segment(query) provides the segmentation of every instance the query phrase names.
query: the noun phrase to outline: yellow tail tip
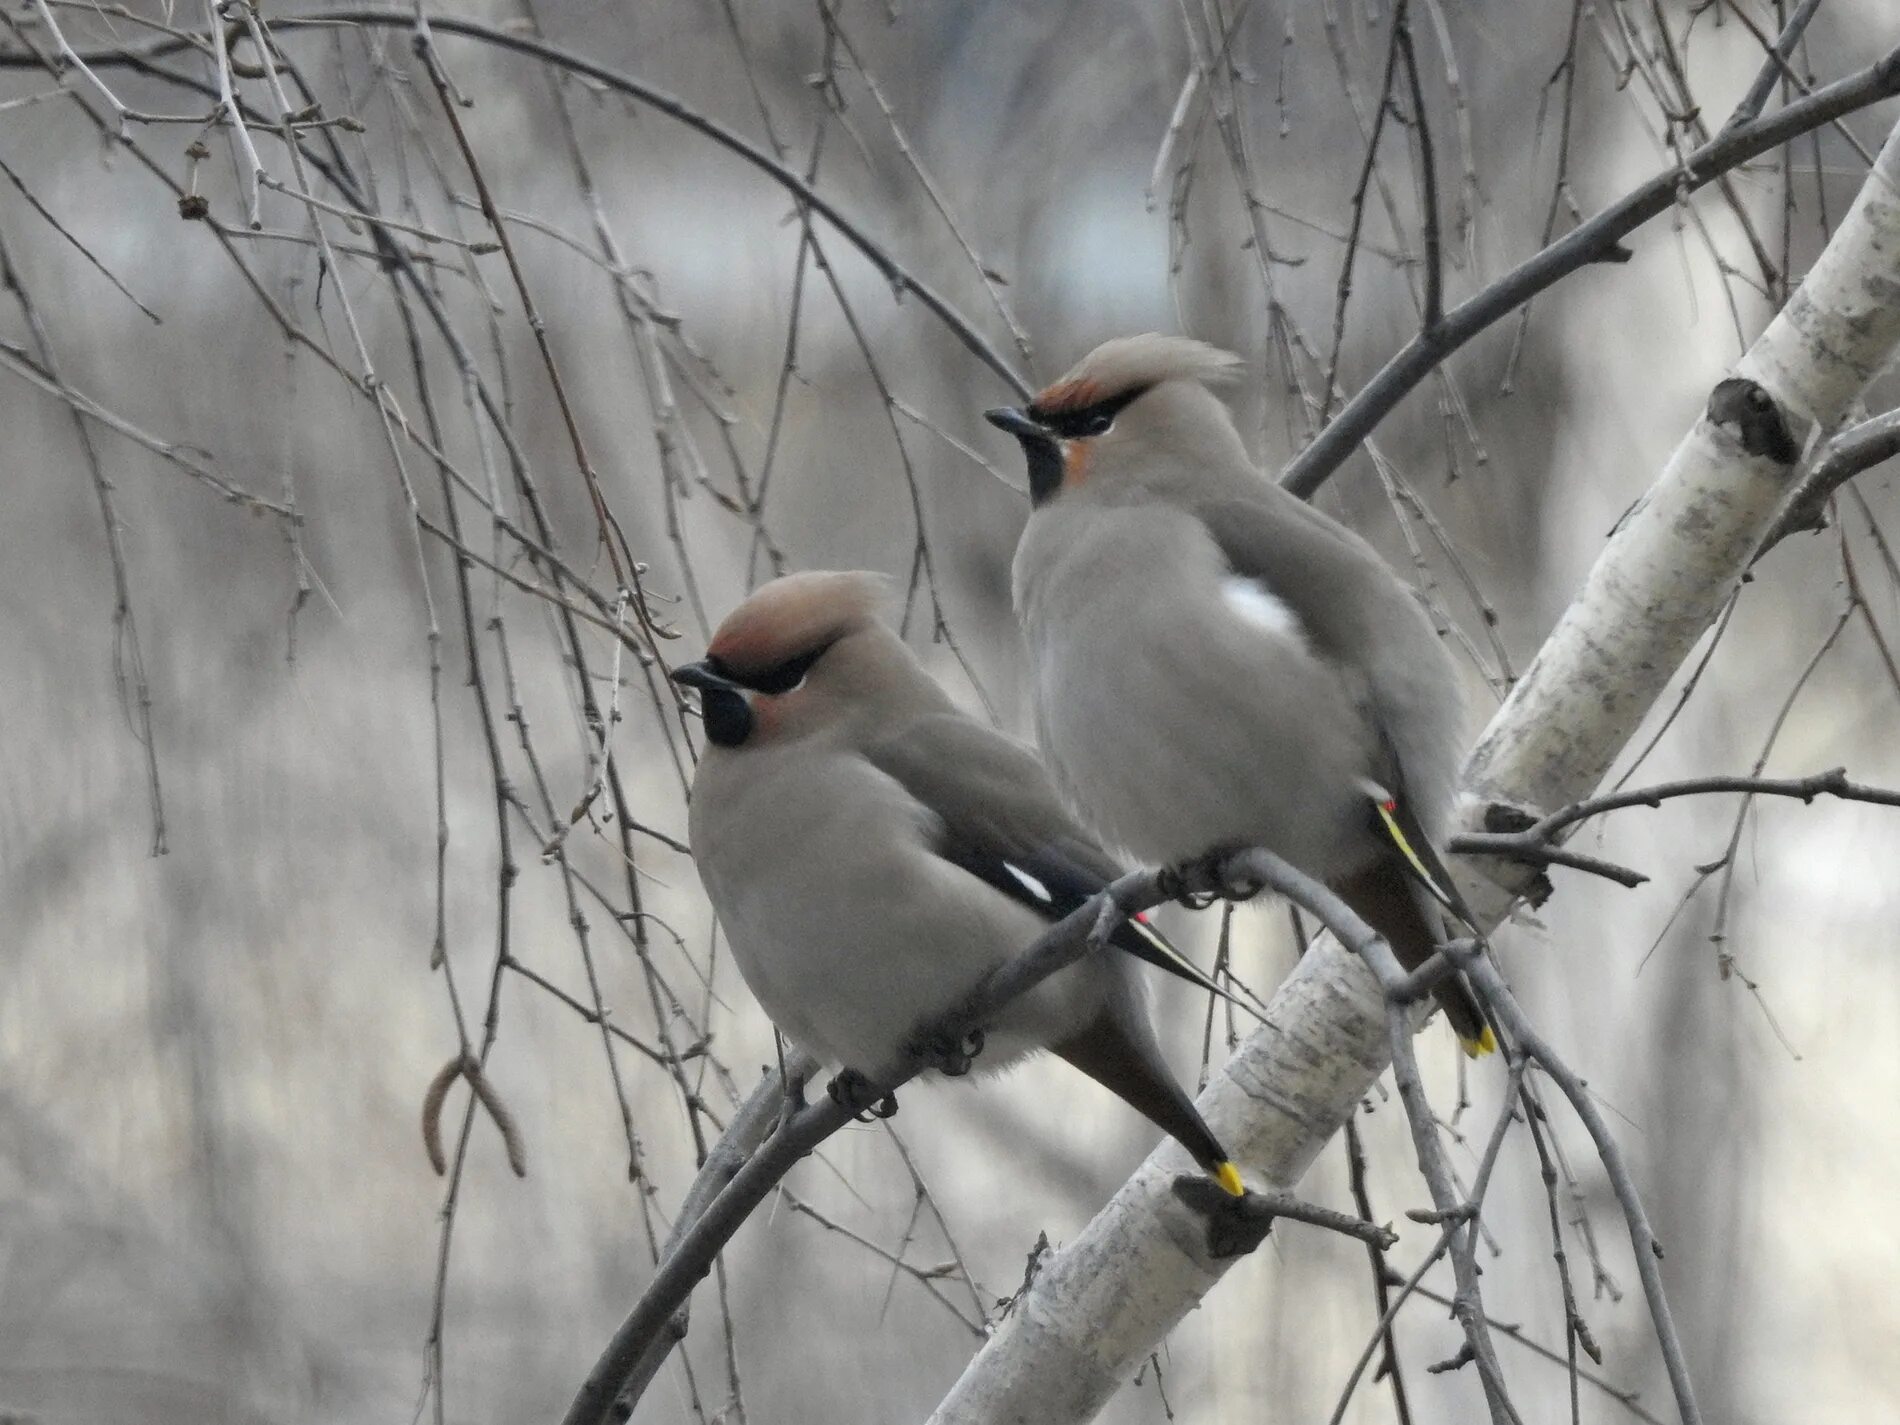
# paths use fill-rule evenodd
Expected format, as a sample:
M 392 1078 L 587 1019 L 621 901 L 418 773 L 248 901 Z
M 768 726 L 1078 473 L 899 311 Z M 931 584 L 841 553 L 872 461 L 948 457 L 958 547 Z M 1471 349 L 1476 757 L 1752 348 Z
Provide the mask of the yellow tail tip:
M 1235 1197 L 1244 1196 L 1246 1190 L 1240 1176 L 1239 1170 L 1233 1162 L 1225 1161 L 1218 1165 L 1213 1175 L 1218 1183 L 1226 1192 Z
M 1498 1047 L 1495 1035 L 1492 1029 L 1488 1025 L 1477 1039 L 1460 1037 L 1460 1042 L 1468 1056 L 1476 1058 L 1496 1052 Z

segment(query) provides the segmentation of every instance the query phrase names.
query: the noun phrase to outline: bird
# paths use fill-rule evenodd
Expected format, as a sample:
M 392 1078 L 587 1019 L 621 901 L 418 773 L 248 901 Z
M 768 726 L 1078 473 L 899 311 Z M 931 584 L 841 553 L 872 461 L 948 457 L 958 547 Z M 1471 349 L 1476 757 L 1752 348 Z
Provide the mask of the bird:
M 1403 966 L 1416 968 L 1444 938 L 1443 905 L 1462 908 L 1439 856 L 1454 798 L 1465 711 L 1457 671 L 1420 602 L 1365 539 L 1269 480 L 1250 460 L 1227 407 L 1212 390 L 1243 369 L 1235 355 L 1187 338 L 1147 334 L 1108 340 L 1024 406 L 990 409 L 985 417 L 1022 444 L 1032 505 L 1012 564 L 1012 595 L 1028 652 L 1037 740 L 1060 788 L 1106 842 L 1141 859 L 1177 866 L 1259 845 L 1334 889 L 1390 946 Z M 1467 1053 L 1495 1050 L 1495 1036 L 1462 976 L 1450 974 L 1434 990 Z
M 1239 1170 L 1169 1072 L 1153 1028 L 1137 958 L 1223 993 L 1144 920 L 1124 920 L 1104 948 L 1059 971 L 1003 1007 L 968 1047 L 918 1042 L 919 1030 L 960 1005 L 989 973 L 1112 882 L 1122 870 L 1071 815 L 1031 748 L 962 712 L 878 613 L 886 583 L 865 571 L 801 571 L 769 581 L 747 596 L 714 631 L 703 660 L 672 669 L 674 683 L 698 690 L 707 744 L 695 768 L 689 806 L 689 842 L 700 877 L 747 986 L 787 1039 L 843 1072 L 832 1083 L 833 1097 L 850 1098 L 920 1049 L 946 1074 L 1002 1068 L 1045 1048 L 1112 1091 L 1177 1141 L 1229 1195 L 1244 1194 Z

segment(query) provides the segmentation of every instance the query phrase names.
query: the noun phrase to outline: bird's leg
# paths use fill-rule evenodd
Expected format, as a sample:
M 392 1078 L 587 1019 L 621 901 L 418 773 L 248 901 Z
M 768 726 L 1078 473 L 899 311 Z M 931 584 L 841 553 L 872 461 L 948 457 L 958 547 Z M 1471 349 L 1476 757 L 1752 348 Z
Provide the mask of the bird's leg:
M 946 1077 L 960 1077 L 970 1072 L 975 1057 L 982 1052 L 985 1042 L 984 1031 L 979 1028 L 970 1031 L 960 1039 L 952 1039 L 946 1036 L 923 1036 L 906 1047 L 910 1054 Z
M 1205 884 L 1205 857 L 1160 869 L 1157 886 L 1163 896 L 1191 910 L 1202 910 L 1211 905 L 1216 897 L 1212 893 L 1198 887 Z
M 879 1094 L 869 1078 L 856 1069 L 846 1068 L 830 1080 L 827 1086 L 827 1094 L 835 1102 L 850 1112 L 857 1121 L 867 1123 L 874 1119 L 888 1119 L 897 1113 L 898 1105 L 894 1094 Z
M 1227 862 L 1242 847 L 1215 847 L 1201 856 L 1163 870 L 1160 889 L 1189 909 L 1201 911 L 1220 899 L 1249 900 L 1263 888 L 1256 882 L 1237 879 L 1229 874 Z

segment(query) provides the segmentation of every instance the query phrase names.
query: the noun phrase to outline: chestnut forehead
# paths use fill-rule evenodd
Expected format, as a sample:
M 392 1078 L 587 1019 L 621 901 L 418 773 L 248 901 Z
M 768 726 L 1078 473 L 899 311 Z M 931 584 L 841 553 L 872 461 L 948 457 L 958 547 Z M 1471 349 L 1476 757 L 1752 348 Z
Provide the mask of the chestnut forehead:
M 1098 382 L 1086 379 L 1073 379 L 1052 385 L 1036 395 L 1028 408 L 1028 414 L 1036 418 L 1083 410 L 1103 400 L 1105 393 Z
M 716 631 L 707 649 L 708 655 L 742 672 L 772 667 L 826 645 L 870 619 L 876 586 L 841 579 L 794 576 L 794 580 L 765 586 L 734 610 Z
M 836 627 L 836 618 L 825 619 L 819 610 L 797 609 L 740 609 L 720 626 L 707 648 L 708 655 L 738 670 L 768 667 L 805 652 L 826 641 Z
M 708 656 L 733 665 L 742 665 L 771 654 L 776 650 L 777 638 L 756 620 L 729 618 L 715 633 L 707 648 Z

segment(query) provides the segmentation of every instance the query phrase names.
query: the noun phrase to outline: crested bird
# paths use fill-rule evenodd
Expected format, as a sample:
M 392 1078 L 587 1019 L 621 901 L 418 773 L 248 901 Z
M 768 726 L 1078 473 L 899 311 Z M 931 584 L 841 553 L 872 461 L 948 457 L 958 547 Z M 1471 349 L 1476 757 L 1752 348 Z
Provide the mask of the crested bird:
M 985 417 L 1022 444 L 1033 506 L 1013 562 L 1013 598 L 1029 651 L 1038 741 L 1059 785 L 1109 843 L 1146 860 L 1182 865 L 1219 852 L 1259 845 L 1334 888 L 1410 968 L 1424 962 L 1444 936 L 1439 906 L 1459 904 L 1435 850 L 1446 834 L 1462 741 L 1463 703 L 1455 669 L 1424 608 L 1374 549 L 1353 531 L 1282 489 L 1251 463 L 1226 405 L 1208 388 L 1238 374 L 1239 359 L 1202 342 L 1151 334 L 1106 341 L 1024 407 L 991 409 Z M 1495 1049 L 1495 1038 L 1463 978 L 1453 972 L 1434 991 L 1468 1053 Z
M 971 1067 L 963 1046 L 918 1044 L 919 1032 L 962 1003 L 991 970 L 1025 950 L 1045 929 L 1102 890 L 1121 870 L 1072 816 L 1030 748 L 963 714 L 877 612 L 885 582 L 874 573 L 822 571 L 792 574 L 760 586 L 718 626 L 704 660 L 672 670 L 674 682 L 699 690 L 707 742 L 690 794 L 689 835 L 696 866 L 747 985 L 782 1033 L 821 1060 L 844 1069 L 831 1090 L 848 1104 L 876 1075 L 922 1049 L 947 1074 Z M 975 1045 L 986 1072 L 1044 1047 L 1102 1084 L 1179 1142 L 1231 1195 L 1243 1192 L 1237 1169 L 1169 1072 L 1155 1037 L 1136 957 L 1224 994 L 1144 922 L 1127 920 L 1104 949 L 1064 968 L 1003 1007 Z

